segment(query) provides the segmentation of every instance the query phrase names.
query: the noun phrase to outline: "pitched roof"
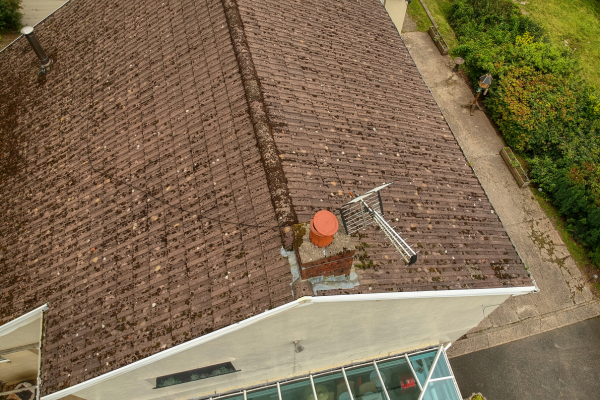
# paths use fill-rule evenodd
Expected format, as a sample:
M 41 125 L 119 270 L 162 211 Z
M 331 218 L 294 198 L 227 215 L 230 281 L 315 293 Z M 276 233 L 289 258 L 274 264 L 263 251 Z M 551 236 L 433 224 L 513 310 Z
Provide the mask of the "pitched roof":
M 250 49 L 260 81 L 292 201 L 299 220 L 306 221 L 323 207 L 339 208 L 349 200 L 345 193 L 355 190 L 360 194 L 386 182 L 396 182 L 382 192 L 385 214 L 420 252 L 420 262 L 411 268 L 406 267 L 400 256 L 375 229 L 367 230 L 370 257 L 377 267 L 358 271 L 361 285 L 349 291 L 328 291 L 324 294 L 453 288 L 475 288 L 532 285 L 522 263 L 499 220 L 388 15 L 378 1 L 297 1 L 262 0 L 238 2 Z
M 397 182 L 383 193 L 384 207 L 398 228 L 421 251 L 420 263 L 408 269 L 375 229 L 367 231 L 376 267 L 358 271 L 361 285 L 352 290 L 319 292 L 325 294 L 531 285 L 524 267 L 380 1 L 205 0 L 192 2 L 94 1 L 72 1 L 36 28 L 37 36 L 55 63 L 45 78 L 37 79 L 37 60 L 23 37 L 0 54 L 1 189 L 0 320 L 1 324 L 49 301 L 42 359 L 43 394 L 50 393 L 99 375 L 205 333 L 292 300 L 289 262 L 280 255 L 282 240 L 278 226 L 309 219 L 318 209 L 339 207 L 348 200 L 342 194 L 351 190 L 365 191 L 386 181 Z

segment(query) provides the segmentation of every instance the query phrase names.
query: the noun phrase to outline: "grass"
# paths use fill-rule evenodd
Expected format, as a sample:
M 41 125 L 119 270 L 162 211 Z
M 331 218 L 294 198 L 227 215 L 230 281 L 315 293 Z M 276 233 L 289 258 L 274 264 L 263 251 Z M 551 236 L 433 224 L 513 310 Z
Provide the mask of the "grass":
M 450 9 L 452 2 L 451 0 L 426 0 L 425 3 L 438 25 L 440 33 L 450 48 L 456 47 L 458 43 L 453 30 L 447 21 L 447 15 Z M 418 27 L 418 31 L 426 32 L 432 24 L 419 0 L 413 0 L 407 9 L 407 12 L 416 23 Z
M 521 2 L 520 7 L 526 13 L 535 21 L 545 28 L 552 42 L 558 45 L 567 46 L 572 49 L 580 64 L 582 76 L 597 86 L 600 86 L 600 71 L 598 67 L 600 63 L 600 2 L 596 0 L 571 0 L 567 1 L 561 0 L 529 0 Z
M 562 0 L 528 0 L 517 2 L 523 12 L 527 14 L 535 21 L 545 28 L 551 41 L 557 45 L 566 46 L 573 50 L 575 56 L 579 61 L 582 77 L 600 88 L 600 69 L 596 67 L 600 64 L 600 0 L 570 0 L 566 2 Z M 452 29 L 447 21 L 447 16 L 453 0 L 424 0 L 439 27 L 440 32 L 451 49 L 457 45 L 457 41 Z M 407 12 L 417 24 L 419 31 L 427 31 L 431 23 L 419 0 L 414 0 L 408 7 Z

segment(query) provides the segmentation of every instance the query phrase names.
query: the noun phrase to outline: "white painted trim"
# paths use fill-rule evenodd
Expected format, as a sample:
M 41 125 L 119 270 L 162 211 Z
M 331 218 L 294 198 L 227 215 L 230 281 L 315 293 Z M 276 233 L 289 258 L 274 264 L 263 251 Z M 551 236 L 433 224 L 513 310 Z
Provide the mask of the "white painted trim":
M 255 316 L 189 341 L 120 368 L 70 387 L 42 397 L 42 400 L 57 400 L 85 389 L 104 381 L 131 371 L 176 354 L 226 335 L 265 319 L 287 311 L 293 308 L 311 304 L 305 296 L 294 301 L 264 312 Z
M 40 388 L 42 387 L 41 371 L 42 355 L 42 348 L 44 328 L 43 312 L 48 311 L 48 307 L 46 303 L 45 308 L 42 312 L 41 317 L 42 319 L 40 324 L 39 341 L 38 361 L 37 366 L 37 377 L 36 381 L 38 389 L 36 392 L 36 400 L 40 400 L 41 392 Z
M 313 303 L 320 303 L 350 301 L 370 301 L 387 300 L 406 299 L 429 298 L 464 297 L 481 296 L 518 295 L 533 293 L 536 288 L 532 285 L 527 287 L 494 288 L 486 289 L 445 290 L 431 291 L 403 292 L 364 294 L 339 295 L 310 297 L 306 297 L 302 298 Z
M 443 346 L 440 346 L 438 349 L 430 370 L 423 386 L 423 389 L 418 399 L 418 400 L 422 400 L 426 392 L 432 376 L 436 368 L 439 361 L 440 355 L 442 354 L 443 350 Z
M 43 305 L 1 326 L 0 327 L 0 336 L 6 335 L 23 326 L 31 322 L 40 317 L 43 312 L 48 310 L 47 304 Z
M 382 378 L 381 374 L 380 372 L 376 361 L 373 361 L 373 365 L 380 383 L 382 389 L 385 395 L 385 397 L 387 400 L 391 400 L 387 390 L 385 381 Z
M 97 377 L 43 397 L 42 400 L 57 400 L 68 395 L 73 394 L 107 380 L 187 350 L 194 347 L 211 341 L 265 319 L 287 311 L 293 308 L 316 303 L 327 303 L 353 301 L 373 301 L 428 298 L 460 297 L 479 296 L 516 295 L 534 292 L 535 287 L 517 287 L 515 288 L 502 288 L 482 289 L 450 290 L 407 292 L 379 293 L 373 294 L 360 294 L 325 296 L 312 297 L 306 296 L 286 304 L 226 327 L 189 341 Z
M 354 400 L 354 396 L 353 396 L 351 387 L 350 387 L 348 379 L 344 367 L 341 367 L 342 375 L 343 373 L 344 380 L 346 384 L 346 388 L 347 388 L 350 399 L 350 400 Z
M 451 364 L 449 360 L 446 352 L 447 348 L 445 348 L 443 352 L 443 355 L 446 363 L 449 369 L 450 374 L 452 378 L 454 386 L 458 394 L 460 399 L 463 399 L 460 389 L 458 385 L 454 374 L 452 368 Z M 449 347 L 451 343 L 447 346 Z
M 454 378 L 451 376 L 445 376 L 447 377 L 434 378 L 430 379 L 429 382 L 433 382 L 445 380 L 450 380 Z
M 416 371 L 415 371 L 411 361 L 409 358 L 408 353 L 406 353 L 405 352 L 404 357 L 406 361 L 409 366 L 415 380 L 419 387 L 420 391 L 423 391 L 423 388 L 418 376 L 417 375 Z

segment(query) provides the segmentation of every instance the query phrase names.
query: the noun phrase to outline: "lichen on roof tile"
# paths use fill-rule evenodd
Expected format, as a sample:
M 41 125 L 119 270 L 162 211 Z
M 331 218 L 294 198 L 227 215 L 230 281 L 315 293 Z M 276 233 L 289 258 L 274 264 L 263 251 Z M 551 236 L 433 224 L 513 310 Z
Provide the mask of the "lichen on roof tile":
M 35 28 L 39 40 L 55 63 L 48 75 L 37 79 L 38 61 L 23 37 L 0 54 L 0 203 L 0 323 L 5 323 L 48 301 L 42 366 L 43 394 L 55 392 L 292 300 L 292 277 L 287 260 L 281 257 L 282 235 L 278 227 L 297 220 L 306 221 L 321 208 L 337 209 L 349 199 L 344 194 L 351 190 L 363 192 L 385 182 L 396 182 L 382 193 L 386 217 L 419 252 L 419 263 L 408 268 L 379 231 L 365 230 L 357 261 L 361 285 L 352 290 L 330 290 L 326 294 L 521 286 L 531 283 L 515 250 L 380 1 L 198 0 L 193 8 L 170 2 L 73 0 Z M 245 36 L 244 58 L 236 48 Z

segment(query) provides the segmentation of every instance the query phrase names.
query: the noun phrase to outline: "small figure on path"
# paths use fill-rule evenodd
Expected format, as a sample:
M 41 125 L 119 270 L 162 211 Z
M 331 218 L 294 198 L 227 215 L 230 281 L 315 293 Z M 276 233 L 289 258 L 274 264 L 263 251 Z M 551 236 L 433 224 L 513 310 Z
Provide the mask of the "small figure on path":
M 470 108 L 470 115 L 473 116 L 475 107 L 480 110 L 482 110 L 478 103 L 478 99 L 484 89 L 484 95 L 486 95 L 491 84 L 493 79 L 490 73 L 487 73 L 479 78 L 479 87 L 476 92 L 476 96 L 472 102 L 462 106 L 464 108 Z

